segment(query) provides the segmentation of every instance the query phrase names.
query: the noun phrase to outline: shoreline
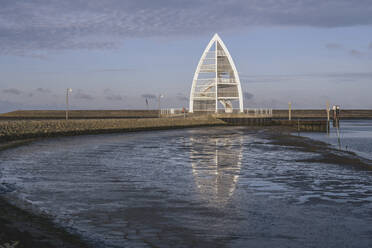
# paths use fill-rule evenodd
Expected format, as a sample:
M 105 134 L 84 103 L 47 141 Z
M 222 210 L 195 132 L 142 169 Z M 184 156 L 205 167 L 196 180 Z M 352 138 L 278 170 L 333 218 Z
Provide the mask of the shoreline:
M 195 117 L 193 118 L 165 118 L 129 119 L 81 120 L 59 120 L 17 121 L 2 121 L 0 124 L 0 153 L 5 150 L 29 144 L 36 140 L 46 138 L 69 136 L 115 133 L 164 130 L 201 127 L 220 126 L 227 125 L 223 121 L 209 117 Z M 41 215 L 24 210 L 16 206 L 3 197 L 0 187 L 0 246 L 7 244 L 11 245 L 15 242 L 20 242 L 14 247 L 21 248 L 25 247 L 56 248 L 94 247 L 94 245 L 84 241 L 80 235 L 71 233 L 63 228 L 54 223 L 50 217 Z
M 85 241 L 77 234 L 73 234 L 54 223 L 51 218 L 24 210 L 13 205 L 2 196 L 0 191 L 0 245 L 7 243 L 12 244 L 13 240 L 20 243 L 15 247 L 90 247 L 95 246 Z M 340 150 L 335 149 L 326 143 L 305 137 L 292 135 L 290 130 L 285 127 L 260 127 L 255 130 L 263 130 L 262 135 L 270 140 L 270 143 L 274 145 L 287 146 L 293 149 L 306 152 L 313 152 L 320 155 L 315 158 L 295 161 L 298 162 L 323 163 L 336 164 L 342 166 L 346 166 L 364 170 L 372 170 L 371 161 L 362 158 L 353 152 Z M 35 132 L 32 138 L 20 138 L 20 136 L 13 137 L 14 139 L 0 143 L 0 152 L 4 150 L 9 149 L 28 144 L 39 138 L 63 136 L 67 133 L 60 133 L 52 135 L 49 133 L 37 137 Z M 198 125 L 194 124 L 190 126 L 175 126 L 171 127 L 163 126 L 159 126 L 155 128 L 144 127 L 138 128 L 121 129 L 119 132 L 123 132 L 161 130 L 167 130 L 177 128 L 184 128 L 216 126 L 221 126 L 223 123 L 210 124 L 213 122 L 209 122 L 202 125 Z M 104 133 L 115 133 L 115 130 L 111 129 L 103 132 L 97 132 L 100 130 L 93 130 L 96 132 L 71 132 L 66 135 L 80 135 Z
M 372 161 L 367 158 L 363 157 L 352 151 L 346 150 L 340 150 L 328 143 L 307 137 L 303 136 L 299 136 L 295 135 L 288 131 L 282 131 L 274 133 L 270 131 L 269 139 L 271 140 L 270 144 L 276 145 L 287 146 L 302 152 L 309 152 L 318 154 L 319 156 L 313 158 L 307 159 L 296 160 L 296 162 L 321 163 L 331 164 L 335 164 L 340 166 L 344 166 L 351 167 L 355 169 L 359 169 L 371 171 L 372 169 Z
M 52 219 L 46 216 L 28 211 L 18 207 L 10 202 L 1 195 L 7 192 L 2 192 L 0 187 L 0 247 L 7 245 L 5 244 L 14 245 L 10 247 L 25 248 L 31 247 L 50 248 L 64 248 L 93 247 L 82 239 L 79 235 L 73 234 L 69 232 L 62 227 L 54 223 Z M 29 144 L 38 139 L 36 138 L 32 139 L 23 139 L 4 142 L 0 143 L 0 153 L 5 150 L 10 149 Z

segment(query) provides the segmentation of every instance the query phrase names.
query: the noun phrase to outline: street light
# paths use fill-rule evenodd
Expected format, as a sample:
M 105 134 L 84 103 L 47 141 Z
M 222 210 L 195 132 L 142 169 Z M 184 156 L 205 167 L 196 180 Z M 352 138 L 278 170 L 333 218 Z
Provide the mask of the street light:
M 67 88 L 66 91 L 66 120 L 68 120 L 69 103 L 69 93 L 73 92 L 72 91 L 72 90 L 71 88 Z
M 159 94 L 158 99 L 158 103 L 159 115 L 159 119 L 161 116 L 161 98 L 165 97 L 163 96 L 165 95 Z

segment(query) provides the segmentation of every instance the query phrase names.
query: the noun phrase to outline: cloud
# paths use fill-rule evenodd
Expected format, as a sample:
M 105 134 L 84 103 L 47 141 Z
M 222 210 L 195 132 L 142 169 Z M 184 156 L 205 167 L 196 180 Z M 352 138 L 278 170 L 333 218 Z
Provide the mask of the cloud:
M 357 50 L 353 49 L 352 50 L 351 49 L 349 53 L 351 53 L 349 54 L 355 57 L 359 57 L 358 58 L 363 56 L 363 53 Z
M 49 89 L 41 88 L 37 88 L 36 91 L 40 93 L 47 94 L 51 93 L 51 90 Z
M 0 100 L 0 113 L 4 113 L 17 110 L 24 108 L 24 104 L 15 102 L 4 101 Z
M 179 92 L 176 96 L 177 100 L 182 101 L 187 101 L 185 102 L 189 101 L 189 97 L 184 95 L 183 93 Z
M 349 54 L 350 55 L 354 57 L 363 57 L 365 53 L 358 50 L 354 49 L 348 50 L 348 49 L 343 47 L 341 44 L 337 43 L 327 43 L 326 46 L 327 49 L 334 50 L 342 50 Z M 369 46 L 370 49 L 372 49 L 372 41 L 371 44 Z
M 221 31 L 252 26 L 303 26 L 326 27 L 343 27 L 372 24 L 372 9 L 369 1 L 361 1 L 355 2 L 347 0 L 332 0 L 328 1 L 318 0 L 282 0 L 278 1 L 266 0 L 150 0 L 123 1 L 117 0 L 69 0 L 59 1 L 37 0 L 33 1 L 25 0 L 12 1 L 6 0 L 1 2 L 0 17 L 0 54 L 5 55 L 31 56 L 42 57 L 43 51 L 58 50 L 97 50 L 116 49 L 122 45 L 123 39 L 147 37 L 210 34 L 216 31 Z
M 342 78 L 348 80 L 372 80 L 372 73 L 370 72 L 351 72 L 347 73 L 331 73 L 325 74 L 323 75 L 329 78 L 338 78 L 338 79 Z M 322 74 L 319 74 L 319 76 L 322 76 Z
M 243 98 L 247 100 L 249 100 L 253 98 L 254 96 L 254 95 L 248 92 L 244 92 L 243 94 Z
M 104 91 L 105 99 L 111 101 L 121 101 L 125 99 L 119 94 L 117 94 L 112 90 L 108 88 L 104 89 Z
M 178 100 L 183 101 L 189 101 L 189 98 L 185 96 L 178 95 L 177 98 Z
M 125 68 L 113 68 L 109 69 L 103 69 L 93 70 L 93 72 L 127 72 L 132 70 L 133 69 Z
M 276 75 L 251 75 L 249 76 L 244 74 L 240 74 L 241 78 L 241 84 L 253 84 L 260 83 L 258 84 L 264 83 L 275 84 L 297 82 L 295 83 L 303 82 L 307 82 L 310 80 L 326 80 L 329 82 L 355 82 L 359 81 L 372 80 L 372 72 L 346 72 L 344 73 L 324 73 L 302 74 L 298 74 Z
M 124 98 L 120 95 L 118 95 L 112 94 L 114 95 L 109 95 L 105 97 L 106 100 L 113 101 L 122 101 L 123 99 Z
M 141 97 L 144 98 L 151 99 L 155 99 L 158 97 L 156 95 L 152 94 L 142 94 Z
M 73 93 L 73 97 L 76 99 L 89 100 L 94 100 L 94 97 L 92 95 L 82 92 L 84 91 L 80 89 L 74 94 Z
M 341 49 L 342 47 L 342 45 L 337 43 L 328 43 L 325 45 L 327 49 Z
M 103 93 L 104 91 L 104 94 L 111 94 L 112 92 L 112 90 L 108 88 L 104 89 Z
M 245 84 L 248 83 L 248 84 L 253 83 L 284 83 L 290 81 L 288 80 L 293 80 L 297 78 L 297 79 L 305 75 L 248 75 L 240 74 L 240 79 L 241 83 Z
M 1 91 L 5 94 L 15 95 L 19 95 L 22 94 L 22 91 L 14 88 L 10 88 L 8 89 L 4 89 Z

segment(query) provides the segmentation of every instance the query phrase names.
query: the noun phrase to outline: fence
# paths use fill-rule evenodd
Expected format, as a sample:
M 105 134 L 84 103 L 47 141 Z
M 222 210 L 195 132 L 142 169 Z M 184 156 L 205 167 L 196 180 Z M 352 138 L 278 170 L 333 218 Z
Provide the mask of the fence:
M 234 109 L 229 113 L 236 114 L 241 114 L 245 116 L 252 117 L 272 117 L 273 115 L 273 109 L 269 108 L 247 108 L 246 110 L 245 108 L 243 113 L 241 113 L 239 109 Z M 183 115 L 185 111 L 186 113 L 189 112 L 185 109 L 179 108 L 171 108 L 167 109 L 161 109 L 160 111 L 160 115 L 165 116 L 170 116 Z M 224 109 L 218 109 L 217 114 L 222 114 L 226 113 Z M 208 113 L 215 113 L 215 111 L 201 111 L 200 114 L 201 112 Z
M 244 114 L 249 116 L 256 117 L 272 117 L 273 115 L 273 110 L 270 108 L 246 108 L 248 109 L 244 109 Z
M 160 115 L 166 116 L 167 115 L 176 115 L 185 114 L 183 113 L 187 111 L 186 110 L 181 108 L 172 108 L 168 109 L 161 109 L 160 111 Z

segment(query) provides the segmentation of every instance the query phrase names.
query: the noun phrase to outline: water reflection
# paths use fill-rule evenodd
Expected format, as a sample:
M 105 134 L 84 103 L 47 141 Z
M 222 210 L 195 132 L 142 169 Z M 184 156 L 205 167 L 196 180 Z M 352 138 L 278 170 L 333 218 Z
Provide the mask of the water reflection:
M 214 137 L 209 135 L 197 136 L 190 136 L 191 149 L 190 156 L 193 174 L 196 185 L 201 195 L 205 200 L 210 202 L 227 203 L 231 196 L 232 196 L 239 178 L 239 173 L 241 168 L 243 140 L 242 136 L 237 134 L 231 134 L 224 136 Z

